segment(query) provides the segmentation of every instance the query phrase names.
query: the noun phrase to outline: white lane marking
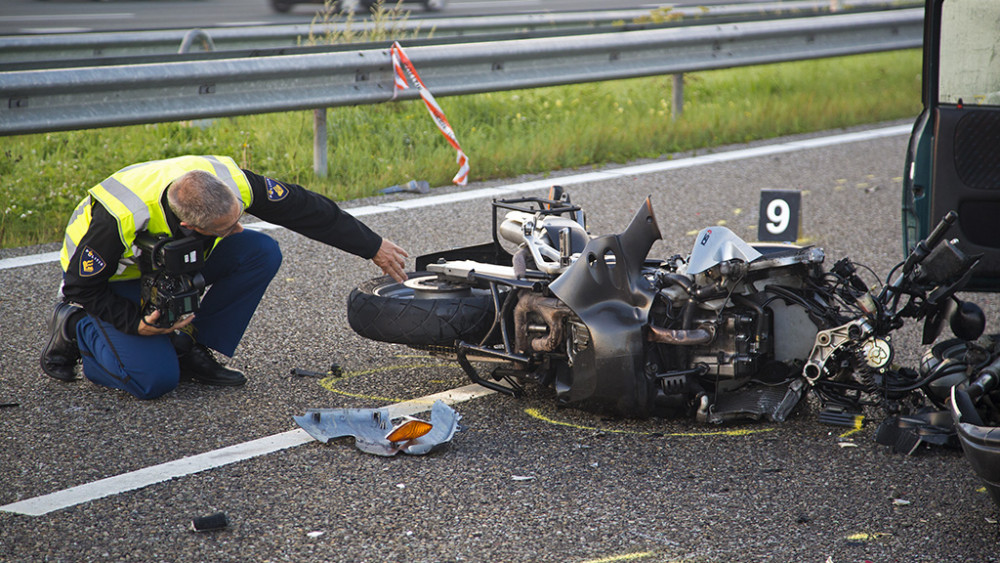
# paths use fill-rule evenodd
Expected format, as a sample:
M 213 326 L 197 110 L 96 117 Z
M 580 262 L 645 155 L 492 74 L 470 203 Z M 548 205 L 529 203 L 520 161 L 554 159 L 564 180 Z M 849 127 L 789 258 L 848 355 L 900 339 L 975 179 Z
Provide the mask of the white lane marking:
M 541 0 L 500 0 L 478 1 L 460 1 L 450 0 L 447 5 L 452 8 L 480 8 L 487 7 L 491 8 L 506 7 L 531 6 L 540 6 Z
M 316 441 L 301 428 L 160 464 L 1 506 L 0 511 L 36 516 L 40 516 L 54 511 L 196 473 Z M 429 410 L 435 401 L 439 399 L 451 405 L 495 393 L 493 391 L 474 384 L 387 406 L 392 418 L 415 414 Z
M 498 197 L 514 193 L 548 188 L 553 184 L 569 185 L 606 180 L 612 178 L 640 175 L 792 152 L 909 134 L 912 128 L 909 124 L 850 133 L 799 140 L 732 151 L 609 169 L 555 178 L 550 178 L 509 185 L 458 192 L 346 209 L 351 215 L 358 217 L 449 204 L 476 199 Z M 0 270 L 44 263 L 59 260 L 59 252 L 41 254 L 0 260 Z M 244 227 L 259 230 L 267 230 L 281 228 L 276 225 L 264 222 L 254 222 Z
M 71 13 L 67 14 L 24 15 L 20 16 L 4 16 L 5 23 L 18 22 L 65 20 L 69 21 L 88 20 L 129 19 L 135 18 L 136 13 Z
M 29 27 L 18 29 L 16 33 L 28 35 L 46 35 L 57 34 L 80 33 L 84 33 L 94 31 L 94 29 L 90 27 Z
M 0 270 L 34 265 L 51 262 L 55 262 L 59 261 L 60 252 L 51 252 L 5 259 L 0 260 Z

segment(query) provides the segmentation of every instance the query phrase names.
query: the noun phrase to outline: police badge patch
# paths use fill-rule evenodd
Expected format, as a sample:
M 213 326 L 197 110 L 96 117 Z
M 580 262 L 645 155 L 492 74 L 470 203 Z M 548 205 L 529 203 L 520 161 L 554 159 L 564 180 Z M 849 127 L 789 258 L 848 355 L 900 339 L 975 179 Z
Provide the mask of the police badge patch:
M 270 178 L 265 178 L 265 180 L 268 198 L 271 201 L 282 201 L 288 194 L 288 189 L 281 183 Z
M 80 262 L 79 273 L 81 277 L 90 277 L 99 274 L 106 266 L 104 259 L 100 257 L 98 253 L 88 246 L 85 246 L 80 258 Z

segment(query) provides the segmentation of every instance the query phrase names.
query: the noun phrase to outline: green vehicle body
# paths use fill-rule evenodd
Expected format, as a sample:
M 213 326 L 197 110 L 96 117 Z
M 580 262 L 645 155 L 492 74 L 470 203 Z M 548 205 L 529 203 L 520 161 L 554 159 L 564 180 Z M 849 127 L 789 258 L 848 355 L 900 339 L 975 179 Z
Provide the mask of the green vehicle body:
M 903 251 L 908 252 L 950 210 L 956 211 L 960 218 L 947 236 L 960 239 L 959 246 L 968 253 L 985 255 L 966 289 L 970 291 L 1000 291 L 1000 3 L 996 0 L 927 0 L 923 51 L 923 110 L 914 125 L 906 155 L 902 199 Z

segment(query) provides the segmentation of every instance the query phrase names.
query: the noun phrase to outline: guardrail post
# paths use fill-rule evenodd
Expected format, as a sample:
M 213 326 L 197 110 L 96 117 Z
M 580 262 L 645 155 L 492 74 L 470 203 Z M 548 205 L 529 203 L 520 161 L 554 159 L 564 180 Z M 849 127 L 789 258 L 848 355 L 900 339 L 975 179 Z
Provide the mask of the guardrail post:
M 314 172 L 317 177 L 324 178 L 327 176 L 328 167 L 327 162 L 328 143 L 327 138 L 327 108 L 314 109 Z
M 210 52 L 215 50 L 214 42 L 211 37 L 206 31 L 197 28 L 188 31 L 185 35 L 177 53 L 182 54 L 191 52 L 196 42 L 200 43 L 203 51 Z M 192 121 L 192 125 L 205 129 L 214 123 L 215 119 L 198 119 Z
M 671 115 L 673 120 L 679 119 L 683 112 L 683 101 L 684 79 L 684 74 L 672 74 L 672 98 Z
M 192 29 L 186 33 L 179 48 L 178 53 L 182 54 L 190 52 L 192 47 L 196 42 L 200 42 L 203 51 L 214 51 L 215 47 L 214 42 L 209 34 L 203 30 L 199 29 Z

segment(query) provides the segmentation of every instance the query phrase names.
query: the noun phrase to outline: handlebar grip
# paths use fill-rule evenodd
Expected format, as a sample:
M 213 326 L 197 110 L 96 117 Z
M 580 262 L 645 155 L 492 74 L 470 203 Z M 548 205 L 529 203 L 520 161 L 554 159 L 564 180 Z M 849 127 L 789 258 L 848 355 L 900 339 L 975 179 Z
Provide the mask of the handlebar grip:
M 945 215 L 928 236 L 925 243 L 928 250 L 930 250 L 937 246 L 943 239 L 948 230 L 958 219 L 958 215 L 953 209 Z
M 976 399 L 996 388 L 1000 377 L 1000 358 L 996 358 L 987 366 L 980 371 L 976 380 L 970 384 L 966 390 L 971 398 Z
M 958 220 L 958 214 L 953 210 L 948 212 L 934 228 L 925 240 L 918 241 L 904 262 L 902 270 L 903 275 L 896 281 L 900 282 L 912 272 L 917 264 L 924 260 L 930 253 L 932 249 L 940 243 L 949 229 Z

